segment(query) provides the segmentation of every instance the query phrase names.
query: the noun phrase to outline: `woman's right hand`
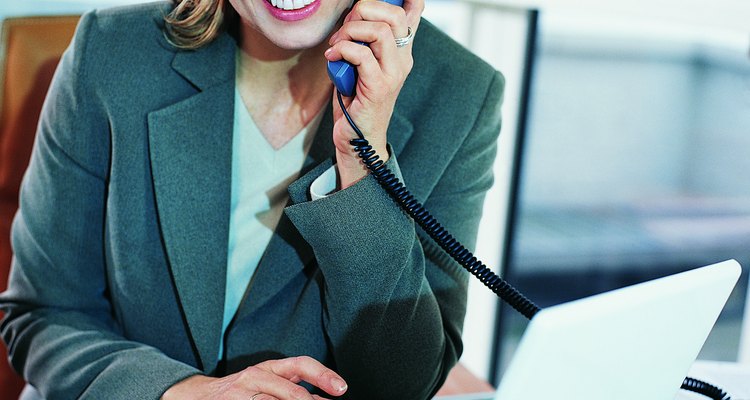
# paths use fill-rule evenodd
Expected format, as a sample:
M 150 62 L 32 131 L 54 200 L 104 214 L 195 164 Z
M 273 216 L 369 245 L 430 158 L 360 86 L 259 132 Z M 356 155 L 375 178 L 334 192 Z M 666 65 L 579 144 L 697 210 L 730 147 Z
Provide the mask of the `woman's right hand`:
M 302 356 L 275 360 L 270 360 L 249 367 L 237 373 L 220 378 L 209 377 L 202 375 L 195 375 L 178 382 L 167 390 L 162 396 L 162 400 L 203 399 L 211 399 L 274 400 L 307 400 L 322 399 L 318 396 L 310 394 L 306 389 L 297 383 L 303 381 L 307 382 L 333 396 L 341 396 L 346 392 L 347 386 L 344 380 L 336 373 L 311 357 Z

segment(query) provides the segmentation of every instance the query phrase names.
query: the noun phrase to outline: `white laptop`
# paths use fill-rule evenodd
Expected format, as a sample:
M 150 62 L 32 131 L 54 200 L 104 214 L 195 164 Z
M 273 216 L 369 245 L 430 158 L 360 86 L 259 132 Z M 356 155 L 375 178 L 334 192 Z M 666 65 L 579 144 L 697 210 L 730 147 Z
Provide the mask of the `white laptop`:
M 675 396 L 721 311 L 741 272 L 740 264 L 731 260 L 541 310 L 530 322 L 496 393 L 495 400 L 672 400 Z

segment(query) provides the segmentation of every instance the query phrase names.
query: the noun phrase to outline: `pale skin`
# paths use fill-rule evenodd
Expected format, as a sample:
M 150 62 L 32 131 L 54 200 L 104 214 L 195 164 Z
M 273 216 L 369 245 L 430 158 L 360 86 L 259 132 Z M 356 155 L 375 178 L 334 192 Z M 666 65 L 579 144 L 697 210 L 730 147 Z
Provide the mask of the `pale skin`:
M 348 111 L 382 159 L 388 160 L 386 132 L 398 94 L 412 66 L 411 44 L 401 48 L 395 47 L 395 37 L 406 37 L 409 26 L 416 32 L 424 6 L 424 0 L 405 0 L 402 8 L 374 0 L 361 0 L 352 7 L 351 0 L 322 0 L 316 13 L 300 21 L 282 21 L 273 17 L 261 2 L 266 0 L 228 0 L 240 16 L 240 58 L 238 86 L 244 103 L 264 137 L 275 148 L 279 148 L 300 132 L 326 103 L 333 100 L 334 108 L 333 142 L 335 146 L 340 191 L 350 187 L 367 175 L 367 171 L 348 142 L 356 136 L 342 114 L 326 72 L 326 61 L 345 59 L 357 68 L 359 76 L 355 96 L 344 101 Z M 347 389 L 345 381 L 335 372 L 310 357 L 303 356 L 262 362 L 234 374 L 219 378 L 196 375 L 179 382 L 165 392 L 161 399 L 248 399 L 261 400 L 322 399 L 316 395 L 312 395 L 298 383 L 304 381 L 335 397 L 343 395 Z M 353 41 L 370 43 L 368 48 Z

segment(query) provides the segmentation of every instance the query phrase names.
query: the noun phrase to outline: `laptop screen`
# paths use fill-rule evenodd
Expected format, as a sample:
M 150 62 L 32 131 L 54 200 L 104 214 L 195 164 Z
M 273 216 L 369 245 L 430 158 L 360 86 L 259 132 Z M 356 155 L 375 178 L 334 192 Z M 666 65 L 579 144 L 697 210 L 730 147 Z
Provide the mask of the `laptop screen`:
M 499 400 L 602 400 L 657 400 L 672 399 L 714 324 L 742 270 L 735 260 L 724 262 L 548 308 L 538 313 L 530 323 L 508 369 L 504 375 L 495 398 Z

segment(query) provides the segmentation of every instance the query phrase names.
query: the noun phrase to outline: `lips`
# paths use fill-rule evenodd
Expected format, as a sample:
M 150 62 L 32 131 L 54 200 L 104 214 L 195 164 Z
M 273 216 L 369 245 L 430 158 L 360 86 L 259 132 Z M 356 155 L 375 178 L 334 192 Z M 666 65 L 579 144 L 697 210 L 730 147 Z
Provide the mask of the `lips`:
M 272 16 L 279 20 L 287 22 L 299 21 L 300 20 L 305 19 L 314 14 L 320 7 L 322 0 L 262 0 L 266 7 L 270 12 Z
M 296 10 L 301 9 L 310 4 L 315 0 L 267 0 L 271 5 L 279 9 L 286 10 Z

